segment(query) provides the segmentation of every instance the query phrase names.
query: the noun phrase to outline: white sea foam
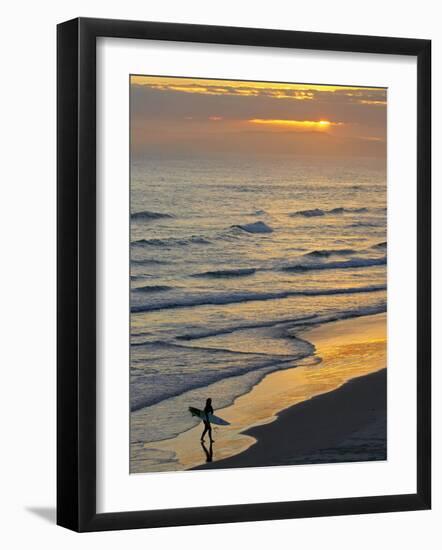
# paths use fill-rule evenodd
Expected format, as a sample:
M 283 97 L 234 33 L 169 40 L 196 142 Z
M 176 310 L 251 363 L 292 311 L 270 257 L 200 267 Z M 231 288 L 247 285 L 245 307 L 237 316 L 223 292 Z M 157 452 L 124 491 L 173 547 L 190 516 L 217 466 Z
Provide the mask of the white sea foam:
M 248 233 L 263 234 L 268 233 L 272 233 L 274 230 L 265 223 L 261 221 L 256 222 L 247 224 L 235 225 L 231 226 L 234 228 L 237 228 L 247 232 Z

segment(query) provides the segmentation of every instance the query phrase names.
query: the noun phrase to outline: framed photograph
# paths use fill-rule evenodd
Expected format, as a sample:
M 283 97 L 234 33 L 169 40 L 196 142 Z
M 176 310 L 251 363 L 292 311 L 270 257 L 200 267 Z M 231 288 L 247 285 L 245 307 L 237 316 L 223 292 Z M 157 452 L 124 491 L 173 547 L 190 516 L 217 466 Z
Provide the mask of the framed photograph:
M 79 18 L 58 25 L 58 524 L 78 532 L 428 509 L 431 505 L 430 460 L 430 40 Z

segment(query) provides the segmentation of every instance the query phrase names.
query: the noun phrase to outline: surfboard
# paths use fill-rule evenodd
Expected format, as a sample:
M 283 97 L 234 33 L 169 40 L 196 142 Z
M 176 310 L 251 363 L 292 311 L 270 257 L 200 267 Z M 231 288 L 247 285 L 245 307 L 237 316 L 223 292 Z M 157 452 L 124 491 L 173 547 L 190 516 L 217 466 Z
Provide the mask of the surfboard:
M 209 422 L 216 425 L 220 425 L 225 426 L 230 424 L 229 422 L 215 415 L 209 413 L 208 418 Z M 189 407 L 189 411 L 193 417 L 194 415 L 202 420 L 205 420 L 205 415 L 204 411 L 194 407 Z

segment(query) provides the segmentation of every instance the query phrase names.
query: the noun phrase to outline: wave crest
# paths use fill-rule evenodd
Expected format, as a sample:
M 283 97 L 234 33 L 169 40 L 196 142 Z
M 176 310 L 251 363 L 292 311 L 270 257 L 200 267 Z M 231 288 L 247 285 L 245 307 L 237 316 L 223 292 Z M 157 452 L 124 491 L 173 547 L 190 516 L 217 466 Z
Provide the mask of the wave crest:
M 377 266 L 382 265 L 386 265 L 387 259 L 385 256 L 381 258 L 356 258 L 349 260 L 321 263 L 302 263 L 286 266 L 281 269 L 284 271 L 294 272 L 299 271 L 319 270 L 334 269 L 342 269 Z
M 320 250 L 315 250 L 304 254 L 304 256 L 309 257 L 319 257 L 317 258 L 325 257 L 325 258 L 336 255 L 350 255 L 356 253 L 356 251 L 352 249 L 318 249 Z
M 347 213 L 361 213 L 369 211 L 367 207 L 355 208 L 337 207 L 329 210 L 326 210 L 317 208 L 297 211 L 289 214 L 289 216 L 294 217 L 300 216 L 307 217 L 313 217 L 331 215 L 337 215 Z
M 265 301 L 269 300 L 282 299 L 295 296 L 323 296 L 345 294 L 355 294 L 362 293 L 377 292 L 386 290 L 386 285 L 372 285 L 368 286 L 341 288 L 312 289 L 272 292 L 245 292 L 200 294 L 184 296 L 180 298 L 154 303 L 133 305 L 130 312 L 135 313 L 180 308 L 208 305 L 224 305 L 254 301 Z
M 131 242 L 132 246 L 139 247 L 149 246 L 160 247 L 187 246 L 194 244 L 200 244 L 205 245 L 210 244 L 210 241 L 204 237 L 200 236 L 191 236 L 184 238 L 168 238 L 162 239 L 158 238 L 150 239 L 141 239 Z
M 137 212 L 133 212 L 131 215 L 131 219 L 134 220 L 153 220 L 167 218 L 172 218 L 171 214 L 149 211 L 141 211 Z
M 167 291 L 172 289 L 172 287 L 165 285 L 147 285 L 145 286 L 137 287 L 132 290 L 134 290 L 140 292 L 149 293 L 153 293 Z
M 240 277 L 252 275 L 257 272 L 255 268 L 240 268 L 236 269 L 231 269 L 208 271 L 194 274 L 193 277 L 199 277 L 220 278 Z
M 248 233 L 259 234 L 268 233 L 272 233 L 273 229 L 265 223 L 261 221 L 252 223 L 237 225 L 233 225 L 231 228 L 240 229 Z

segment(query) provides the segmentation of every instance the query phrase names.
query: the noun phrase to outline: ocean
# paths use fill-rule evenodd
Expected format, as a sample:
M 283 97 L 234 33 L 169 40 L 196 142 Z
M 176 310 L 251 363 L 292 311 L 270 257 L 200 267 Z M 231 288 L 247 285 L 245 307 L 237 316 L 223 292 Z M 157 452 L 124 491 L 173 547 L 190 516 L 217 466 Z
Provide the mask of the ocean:
M 314 346 L 296 335 L 297 329 L 336 319 L 344 319 L 386 311 L 387 226 L 385 161 L 368 158 L 347 159 L 285 156 L 251 157 L 213 155 L 207 157 L 131 159 L 131 335 L 130 370 L 131 442 L 133 451 L 140 444 L 173 438 L 199 422 L 188 413 L 188 406 L 203 407 L 207 397 L 211 397 L 215 410 L 233 403 L 237 397 L 247 393 L 269 373 L 313 362 Z

